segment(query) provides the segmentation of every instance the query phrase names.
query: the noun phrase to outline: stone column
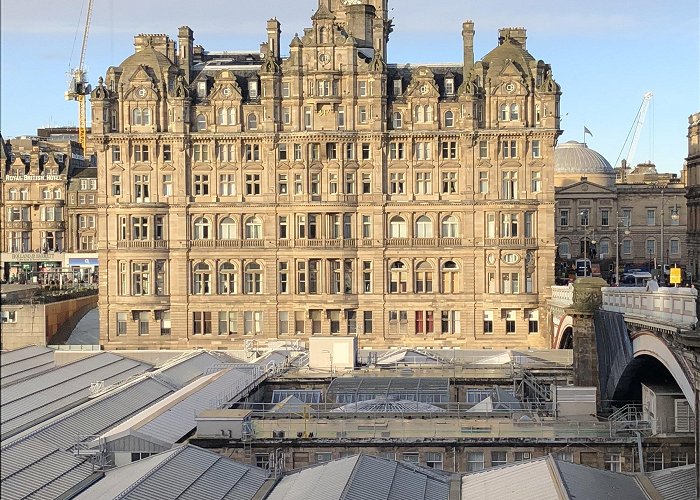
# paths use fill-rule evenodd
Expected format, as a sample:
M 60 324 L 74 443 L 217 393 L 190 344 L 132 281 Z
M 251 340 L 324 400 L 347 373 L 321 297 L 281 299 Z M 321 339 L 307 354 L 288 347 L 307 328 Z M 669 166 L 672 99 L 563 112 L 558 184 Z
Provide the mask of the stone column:
M 601 278 L 586 277 L 577 279 L 573 284 L 573 305 L 565 311 L 573 318 L 573 354 L 574 384 L 577 386 L 594 387 L 598 388 L 597 397 L 599 406 L 600 391 L 599 382 L 598 355 L 593 317 L 594 312 L 600 307 L 602 300 L 602 288 L 609 285 Z

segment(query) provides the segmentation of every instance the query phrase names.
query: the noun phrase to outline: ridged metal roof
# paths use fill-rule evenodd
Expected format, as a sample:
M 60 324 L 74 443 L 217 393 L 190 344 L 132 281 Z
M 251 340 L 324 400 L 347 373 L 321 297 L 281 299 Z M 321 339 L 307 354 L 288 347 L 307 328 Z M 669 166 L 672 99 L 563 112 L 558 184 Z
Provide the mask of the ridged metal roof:
M 588 148 L 586 144 L 575 141 L 569 141 L 559 145 L 555 149 L 555 173 L 577 173 L 606 174 L 615 175 L 614 169 L 606 159 L 599 153 L 592 149 Z
M 410 464 L 364 455 L 357 455 L 308 468 L 285 476 L 268 496 L 266 500 L 447 500 L 449 496 L 450 475 Z
M 505 499 L 517 498 L 521 500 L 560 500 L 547 460 L 544 457 L 526 462 L 519 462 L 467 474 L 462 477 L 461 484 L 462 497 L 472 500 Z
M 101 353 L 1 388 L 0 393 L 0 433 L 3 440 L 16 434 L 31 425 L 35 425 L 51 417 L 84 401 L 89 397 L 91 384 L 101 380 L 107 386 L 144 372 L 149 369 L 150 365 L 109 353 Z
M 405 400 L 396 400 L 385 398 L 377 398 L 370 400 L 366 400 L 354 403 L 350 403 L 334 409 L 330 412 L 343 413 L 388 413 L 421 412 L 431 413 L 440 412 L 445 412 L 444 409 L 430 404 L 417 401 Z
M 46 347 L 33 345 L 10 351 L 0 353 L 0 386 L 4 386 L 30 376 L 44 372 L 54 367 L 54 350 Z
M 179 499 L 206 500 L 248 500 L 253 498 L 268 478 L 267 472 L 262 469 L 238 463 L 215 453 L 190 445 L 186 445 L 137 462 L 126 466 L 107 471 L 104 478 L 75 498 L 84 500 L 98 498 L 102 500 L 116 499 L 145 500 L 157 499 L 162 500 Z
M 698 498 L 698 492 L 696 492 L 696 473 L 694 464 L 686 466 L 675 467 L 647 473 L 647 475 L 653 485 L 665 500 L 682 500 Z

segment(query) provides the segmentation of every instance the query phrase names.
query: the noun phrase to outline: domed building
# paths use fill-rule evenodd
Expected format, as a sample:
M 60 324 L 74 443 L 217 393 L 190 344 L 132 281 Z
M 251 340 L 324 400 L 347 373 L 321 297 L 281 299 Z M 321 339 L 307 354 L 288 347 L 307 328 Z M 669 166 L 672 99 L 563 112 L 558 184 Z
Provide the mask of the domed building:
M 616 174 L 612 166 L 601 154 L 582 143 L 572 140 L 557 146 L 555 150 L 555 187 L 563 187 L 578 182 L 584 177 L 590 182 L 596 184 L 607 187 L 611 187 L 615 185 Z

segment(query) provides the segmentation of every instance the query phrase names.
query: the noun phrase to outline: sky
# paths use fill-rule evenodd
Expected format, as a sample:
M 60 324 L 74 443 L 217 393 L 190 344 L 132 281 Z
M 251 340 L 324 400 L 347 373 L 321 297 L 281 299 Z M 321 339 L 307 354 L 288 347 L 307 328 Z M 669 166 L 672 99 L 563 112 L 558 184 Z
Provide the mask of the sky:
M 555 80 L 561 85 L 562 141 L 583 141 L 584 126 L 592 133 L 585 141 L 614 165 L 623 151 L 646 91 L 653 93 L 633 163 L 652 161 L 660 172 L 680 172 L 687 153 L 688 115 L 700 111 L 700 4 L 699 0 L 571 1 L 551 0 L 524 1 L 520 0 L 389 0 L 394 27 L 388 46 L 388 63 L 437 63 L 462 61 L 461 24 L 468 19 L 475 21 L 475 58 L 479 60 L 497 45 L 498 28 L 521 25 L 527 29 L 527 50 L 535 57 L 551 65 Z M 68 70 L 78 64 L 87 0 L 3 0 L 0 4 L 0 131 L 4 138 L 35 134 L 38 127 L 76 125 L 78 112 L 76 101 L 64 101 Z M 189 25 L 194 31 L 195 41 L 207 50 L 255 50 L 265 38 L 266 21 L 273 16 L 281 22 L 283 55 L 294 34 L 311 25 L 310 18 L 317 6 L 317 0 L 201 0 L 197 2 L 177 0 L 95 0 L 85 61 L 89 81 L 94 85 L 110 66 L 116 66 L 133 52 L 133 36 L 139 33 L 165 33 L 176 39 L 178 26 Z

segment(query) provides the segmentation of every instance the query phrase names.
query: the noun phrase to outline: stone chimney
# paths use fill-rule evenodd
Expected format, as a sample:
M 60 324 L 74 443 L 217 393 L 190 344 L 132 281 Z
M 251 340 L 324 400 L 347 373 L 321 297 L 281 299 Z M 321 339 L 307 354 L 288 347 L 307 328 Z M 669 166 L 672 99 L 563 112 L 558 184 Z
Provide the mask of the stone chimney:
M 509 28 L 503 28 L 499 30 L 499 45 L 503 44 L 506 38 L 510 38 L 514 41 L 524 49 L 526 49 L 526 29 L 522 27 L 513 27 Z
M 474 35 L 475 33 L 473 21 L 469 20 L 463 23 L 462 37 L 463 37 L 464 67 L 464 75 L 465 79 L 472 68 L 474 64 Z
M 187 84 L 191 83 L 191 73 L 193 54 L 193 31 L 187 26 L 181 26 L 178 31 L 178 37 L 179 51 L 178 64 L 180 69 Z
M 268 49 L 276 61 L 279 61 L 280 55 L 280 44 L 281 26 L 278 20 L 274 19 L 270 19 L 267 23 L 267 43 Z

